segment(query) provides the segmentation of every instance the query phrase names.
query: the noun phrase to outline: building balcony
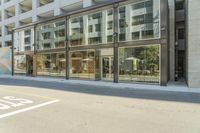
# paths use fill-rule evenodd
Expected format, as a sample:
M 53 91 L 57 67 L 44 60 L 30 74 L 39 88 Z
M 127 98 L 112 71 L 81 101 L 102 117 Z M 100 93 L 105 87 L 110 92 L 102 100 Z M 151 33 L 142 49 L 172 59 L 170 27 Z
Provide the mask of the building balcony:
M 134 14 L 134 16 L 136 16 L 149 13 L 153 11 L 152 7 L 147 7 L 149 8 L 143 8 L 131 10 L 132 14 Z
M 75 40 L 83 38 L 83 34 L 74 34 L 70 36 L 70 38 L 71 40 Z
M 21 20 L 32 17 L 33 13 L 32 9 L 31 11 L 26 12 L 19 15 L 19 20 Z
M 131 26 L 131 30 L 132 32 L 144 30 L 152 30 L 153 28 L 153 23 L 148 23 L 150 24 L 143 24 L 139 25 Z
M 55 16 L 54 15 L 54 2 L 48 4 L 37 8 L 37 15 L 42 18 L 47 18 Z
M 14 0 L 10 0 L 12 1 L 9 1 L 3 4 L 5 5 L 1 6 L 5 8 L 5 9 L 15 5 L 15 1 Z
M 83 8 L 83 0 L 60 0 L 60 8 L 65 11 L 72 11 Z

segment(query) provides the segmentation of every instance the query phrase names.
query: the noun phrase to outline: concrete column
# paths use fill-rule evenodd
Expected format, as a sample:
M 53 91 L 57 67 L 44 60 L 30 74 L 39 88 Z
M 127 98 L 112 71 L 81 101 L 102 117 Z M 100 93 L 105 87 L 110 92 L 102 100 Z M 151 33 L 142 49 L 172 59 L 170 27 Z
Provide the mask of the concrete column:
M 160 83 L 162 86 L 166 86 L 168 81 L 168 65 L 169 67 L 168 60 L 168 1 L 164 0 L 160 0 L 160 14 L 161 12 L 160 16 L 161 16 L 160 20 L 161 30 L 160 29 L 161 35 L 161 59 L 160 57 L 161 63 L 161 76 Z
M 20 26 L 20 22 L 17 20 L 19 20 L 20 10 L 19 0 L 15 0 L 15 19 L 18 21 L 15 21 L 15 27 L 19 27 Z
M 37 13 L 37 9 L 39 5 L 39 0 L 32 0 L 32 9 L 33 13 L 32 20 L 33 22 L 37 22 L 38 20 Z
M 60 0 L 55 0 L 54 3 L 54 16 L 57 16 L 61 14 L 60 5 Z
M 188 4 L 186 15 L 187 13 L 187 24 L 186 28 L 188 33 L 187 34 L 186 36 L 187 40 L 187 59 L 188 75 L 187 82 L 189 87 L 198 88 L 200 88 L 200 43 L 199 45 L 200 39 L 200 17 L 199 13 L 200 9 L 200 1 L 198 0 L 187 0 L 187 4 Z
M 170 60 L 169 65 L 170 63 L 169 68 L 170 66 L 169 71 L 169 78 L 172 82 L 173 81 L 175 80 L 174 76 L 175 78 L 175 1 L 169 0 L 168 0 L 169 6 L 169 33 L 170 31 L 169 38 L 169 62 Z
M 1 17 L 2 21 L 1 20 L 2 24 L 1 26 L 2 38 L 2 47 L 6 46 L 5 45 L 5 35 L 6 31 L 5 26 L 5 15 L 4 4 L 4 0 L 1 0 L 1 5 L 2 3 L 1 7 L 2 7 L 1 13 Z

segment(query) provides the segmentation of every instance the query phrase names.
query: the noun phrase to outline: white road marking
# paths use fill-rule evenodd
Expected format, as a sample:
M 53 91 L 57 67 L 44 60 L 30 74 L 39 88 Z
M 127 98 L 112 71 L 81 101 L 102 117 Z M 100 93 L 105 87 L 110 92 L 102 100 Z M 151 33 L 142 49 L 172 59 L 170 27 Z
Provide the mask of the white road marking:
M 23 109 L 15 111 L 8 113 L 7 113 L 0 115 L 0 119 L 11 116 L 21 113 L 32 110 L 38 108 L 51 104 L 61 101 L 57 99 L 52 101 L 51 101 L 40 104 L 33 106 Z

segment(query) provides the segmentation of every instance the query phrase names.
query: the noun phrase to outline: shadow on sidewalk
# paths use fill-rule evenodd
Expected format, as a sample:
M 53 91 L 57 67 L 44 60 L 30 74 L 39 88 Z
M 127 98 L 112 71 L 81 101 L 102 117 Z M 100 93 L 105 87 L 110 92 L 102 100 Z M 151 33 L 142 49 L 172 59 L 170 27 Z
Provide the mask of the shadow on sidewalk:
M 170 101 L 181 102 L 196 103 L 200 103 L 200 93 L 180 92 L 163 91 L 155 90 L 132 89 L 132 90 L 124 88 L 125 89 L 118 89 L 110 87 L 93 86 L 87 85 L 73 84 L 53 82 L 38 81 L 34 81 L 17 79 L 10 79 L 0 78 L 0 85 L 17 86 L 23 86 L 40 88 L 51 89 L 67 91 L 72 92 L 84 93 L 96 95 L 111 96 L 123 97 L 132 98 L 146 99 L 157 100 Z

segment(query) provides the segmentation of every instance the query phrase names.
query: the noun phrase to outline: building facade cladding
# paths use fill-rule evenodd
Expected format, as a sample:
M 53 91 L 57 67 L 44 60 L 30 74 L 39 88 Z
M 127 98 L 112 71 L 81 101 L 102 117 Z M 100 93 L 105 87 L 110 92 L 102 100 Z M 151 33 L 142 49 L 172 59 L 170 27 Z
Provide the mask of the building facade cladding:
M 13 46 L 14 74 L 18 74 L 38 76 L 51 76 L 62 77 L 68 79 L 72 78 L 96 80 L 106 80 L 116 82 L 126 82 L 149 83 L 164 85 L 166 85 L 168 79 L 167 75 L 167 56 L 168 41 L 167 6 L 167 1 L 163 0 L 129 0 L 125 1 L 117 1 L 104 4 L 78 12 L 71 13 L 63 17 L 49 21 L 42 22 L 25 28 L 15 30 L 13 34 L 14 48 Z
M 200 31 L 196 29 L 199 29 L 200 27 L 200 18 L 197 12 L 199 12 L 200 9 L 199 4 L 200 6 L 200 1 L 196 0 L 192 1 L 188 0 L 186 0 L 186 6 L 187 4 L 186 13 L 186 17 L 187 21 L 186 25 L 187 33 L 186 37 L 187 43 L 187 82 L 189 87 L 199 88 L 200 86 L 200 73 L 199 69 L 200 63 L 199 57 L 200 59 L 200 55 L 199 51 L 200 47 L 199 41 L 200 41 L 199 35 L 200 37 Z

